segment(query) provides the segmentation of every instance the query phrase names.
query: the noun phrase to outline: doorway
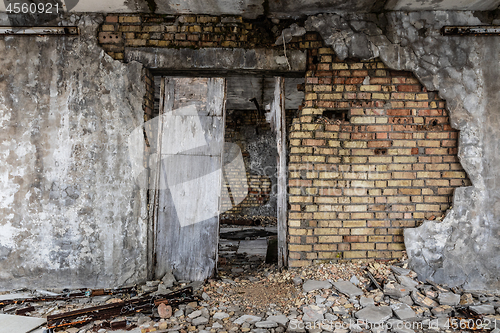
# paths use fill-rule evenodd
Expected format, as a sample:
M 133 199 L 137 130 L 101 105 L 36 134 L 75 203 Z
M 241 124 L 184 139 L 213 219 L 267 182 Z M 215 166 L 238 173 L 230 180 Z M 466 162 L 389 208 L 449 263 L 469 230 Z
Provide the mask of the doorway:
M 151 178 L 155 185 L 150 196 L 150 214 L 154 238 L 152 247 L 155 255 L 152 268 L 159 279 L 170 270 L 178 280 L 200 281 L 214 275 L 219 264 L 222 271 L 231 260 L 240 266 L 258 264 L 266 260 L 277 263 L 282 268 L 286 263 L 286 212 L 287 208 L 286 157 L 285 89 L 286 83 L 296 91 L 301 79 L 288 79 L 251 75 L 245 75 L 214 78 L 204 77 L 156 77 L 158 121 L 158 139 L 150 144 L 156 147 L 157 158 L 150 162 Z M 303 96 L 291 97 L 290 102 L 298 100 L 302 103 Z M 238 241 L 236 250 L 231 244 Z

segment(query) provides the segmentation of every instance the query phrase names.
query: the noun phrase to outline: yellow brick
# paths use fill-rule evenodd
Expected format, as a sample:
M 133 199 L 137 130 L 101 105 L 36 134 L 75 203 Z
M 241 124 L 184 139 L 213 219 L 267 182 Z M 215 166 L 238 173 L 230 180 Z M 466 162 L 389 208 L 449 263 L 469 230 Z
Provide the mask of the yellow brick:
M 307 230 L 306 229 L 302 229 L 290 228 L 289 230 L 289 234 L 292 235 L 305 235 L 307 234 Z
M 313 93 L 306 93 L 305 98 L 305 100 L 313 100 L 317 99 L 318 95 L 317 97 L 317 94 Z
M 332 86 L 330 85 L 314 85 L 313 88 L 314 91 L 330 91 L 332 90 Z
M 391 173 L 369 173 L 368 175 L 368 179 L 391 179 Z
M 351 218 L 354 219 L 372 219 L 373 217 L 373 213 L 351 213 Z
M 319 52 L 319 54 L 334 54 L 333 49 L 329 47 L 323 47 L 318 50 Z
M 437 205 L 421 204 L 417 204 L 415 208 L 416 208 L 417 211 L 428 211 L 426 212 L 439 211 L 441 206 Z
M 363 85 L 360 87 L 360 91 L 379 91 L 381 90 L 381 86 L 379 85 Z
M 318 236 L 318 242 L 321 243 L 338 243 L 342 242 L 342 236 Z
M 391 187 L 410 187 L 412 183 L 411 184 L 411 180 L 389 180 L 388 182 L 388 186 Z
M 388 244 L 388 249 L 391 250 L 399 250 L 404 251 L 405 249 L 404 243 L 392 243 Z
M 419 140 L 418 142 L 417 140 L 418 146 L 423 147 L 440 147 L 440 141 L 438 140 Z
M 372 250 L 375 248 L 375 244 L 373 243 L 351 243 L 351 249 L 354 250 Z
M 343 147 L 346 148 L 367 148 L 367 142 L 365 141 L 344 141 L 342 144 Z
M 413 156 L 395 156 L 394 159 L 394 163 L 417 163 L 417 157 Z
M 332 69 L 334 70 L 338 70 L 349 69 L 348 64 L 346 63 L 333 63 L 332 65 Z
M 288 225 L 291 227 L 300 227 L 301 223 L 300 220 L 296 220 L 290 219 L 288 221 Z
M 288 249 L 289 247 L 289 251 L 307 252 L 312 250 L 312 245 L 305 245 L 289 244 Z
M 313 213 L 313 218 L 316 219 L 334 219 L 337 217 L 337 213 L 335 212 L 317 212 Z
M 314 230 L 314 234 L 317 235 L 337 235 L 338 233 L 338 229 L 336 228 L 315 228 Z
M 425 182 L 426 186 L 439 186 L 446 187 L 450 185 L 449 180 L 445 179 L 426 179 Z
M 343 257 L 347 259 L 350 258 L 366 258 L 367 256 L 367 252 L 365 251 L 344 251 L 343 253 Z
M 351 117 L 350 122 L 353 124 L 371 124 L 375 123 L 375 117 L 370 116 L 367 116 L 363 117 Z
M 369 163 L 382 163 L 387 164 L 392 162 L 393 160 L 393 158 L 392 156 L 370 156 L 369 159 Z M 394 157 L 394 158 L 398 158 L 396 157 Z
M 372 99 L 382 99 L 386 100 L 390 99 L 390 94 L 386 93 L 372 93 Z
M 426 171 L 424 172 L 417 172 L 417 178 L 441 178 L 441 173 L 439 172 L 430 172 Z
M 455 172 L 449 171 L 447 172 L 443 172 L 443 178 L 466 178 L 466 173 L 464 172 Z

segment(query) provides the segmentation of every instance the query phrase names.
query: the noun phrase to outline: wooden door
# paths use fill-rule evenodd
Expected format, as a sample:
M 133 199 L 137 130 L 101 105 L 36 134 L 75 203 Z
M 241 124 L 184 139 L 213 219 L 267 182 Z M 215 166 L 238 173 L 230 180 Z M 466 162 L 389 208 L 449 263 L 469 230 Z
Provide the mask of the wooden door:
M 201 281 L 212 276 L 216 270 L 218 247 L 219 214 L 221 197 L 222 163 L 224 135 L 225 80 L 221 78 L 198 78 L 164 77 L 161 84 L 160 118 L 157 143 L 161 158 L 157 162 L 157 191 L 154 199 L 156 212 L 155 249 L 156 257 L 155 274 L 158 279 L 171 270 L 178 280 Z

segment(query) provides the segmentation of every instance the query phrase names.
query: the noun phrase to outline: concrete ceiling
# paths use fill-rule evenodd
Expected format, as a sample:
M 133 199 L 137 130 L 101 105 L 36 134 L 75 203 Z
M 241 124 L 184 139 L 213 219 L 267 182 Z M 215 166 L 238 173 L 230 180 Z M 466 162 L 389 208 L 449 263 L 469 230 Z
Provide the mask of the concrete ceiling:
M 500 0 L 268 0 L 268 15 L 272 17 L 292 17 L 342 11 L 359 12 L 377 12 L 383 10 L 402 10 L 409 11 L 432 10 L 477 10 L 484 11 L 497 9 L 500 4 Z M 254 18 L 265 13 L 263 0 L 136 0 L 54 0 L 49 2 L 62 2 L 63 7 L 73 12 L 113 12 L 120 13 L 151 12 L 151 8 L 156 6 L 156 13 L 163 14 L 181 14 L 242 15 L 248 18 Z M 13 0 L 2 0 L 0 4 L 0 12 L 5 11 L 6 6 Z M 36 0 L 21 0 L 18 2 L 40 2 Z

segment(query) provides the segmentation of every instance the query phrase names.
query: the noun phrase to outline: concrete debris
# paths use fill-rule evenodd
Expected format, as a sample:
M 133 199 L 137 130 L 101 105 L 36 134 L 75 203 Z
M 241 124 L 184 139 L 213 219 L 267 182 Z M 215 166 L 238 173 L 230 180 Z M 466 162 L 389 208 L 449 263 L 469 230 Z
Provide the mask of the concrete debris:
M 280 272 L 273 266 L 265 264 L 245 275 L 241 273 L 223 276 L 217 280 L 210 280 L 201 285 L 185 281 L 173 283 L 172 289 L 190 287 L 196 300 L 175 304 L 156 299 L 165 281 L 149 281 L 144 285 L 148 288 L 155 286 L 159 289 L 149 294 L 141 293 L 142 285 L 129 289 L 120 289 L 123 293 L 104 295 L 99 291 L 88 292 L 86 296 L 76 296 L 70 299 L 33 302 L 1 303 L 13 300 L 11 296 L 0 302 L 0 312 L 7 314 L 20 313 L 27 309 L 24 315 L 32 317 L 48 317 L 48 324 L 45 328 L 53 327 L 55 318 L 60 320 L 72 312 L 81 316 L 86 311 L 104 306 L 110 309 L 120 309 L 131 300 L 144 298 L 148 300 L 146 309 L 140 312 L 122 313 L 118 312 L 107 319 L 97 319 L 84 323 L 78 327 L 66 327 L 64 333 L 114 332 L 118 330 L 137 333 L 156 332 L 208 332 L 212 333 L 261 332 L 273 333 L 292 332 L 419 332 L 444 332 L 450 329 L 449 323 L 454 320 L 490 321 L 489 329 L 494 329 L 496 324 L 500 324 L 500 315 L 495 312 L 500 303 L 499 295 L 474 292 L 464 292 L 454 288 L 452 292 L 445 286 L 415 280 L 414 272 L 400 270 L 406 261 L 394 261 L 386 263 L 374 262 L 370 263 L 354 262 L 321 265 Z M 372 280 L 366 276 L 368 271 L 383 289 L 376 288 Z M 354 276 L 359 282 L 358 287 L 348 281 Z M 72 291 L 73 295 L 85 295 L 85 291 Z M 407 286 L 413 286 L 409 295 Z M 55 290 L 50 292 L 61 293 Z
M 393 311 L 397 318 L 404 321 L 409 320 L 413 320 L 417 318 L 416 314 L 411 307 L 404 303 L 395 303 L 397 304 L 392 304 L 391 307 Z
M 446 305 L 455 306 L 459 304 L 460 302 L 460 295 L 455 294 L 451 292 L 443 292 L 439 294 L 438 300 L 441 305 Z
M 331 283 L 327 281 L 307 280 L 303 285 L 303 291 L 307 293 L 308 292 L 320 289 L 327 289 L 331 288 L 332 284 Z
M 355 317 L 369 323 L 382 323 L 391 318 L 393 314 L 391 307 L 387 306 L 369 306 L 355 313 Z
M 469 307 L 470 310 L 475 313 L 479 315 L 495 314 L 495 310 L 494 306 L 485 304 L 484 305 L 470 306 Z
M 337 281 L 339 282 L 334 282 L 333 285 L 338 291 L 350 297 L 360 296 L 364 294 L 362 290 L 356 287 L 355 285 L 348 281 Z

